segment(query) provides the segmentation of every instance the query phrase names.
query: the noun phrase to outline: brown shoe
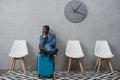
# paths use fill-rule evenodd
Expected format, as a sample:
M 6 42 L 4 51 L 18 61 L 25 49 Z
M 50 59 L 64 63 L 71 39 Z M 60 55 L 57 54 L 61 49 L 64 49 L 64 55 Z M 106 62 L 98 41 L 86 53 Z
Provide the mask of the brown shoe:
M 58 49 L 56 48 L 53 53 L 53 55 L 57 55 Z
M 55 56 L 53 55 L 57 55 L 58 49 L 53 50 L 55 51 L 50 51 L 50 59 L 51 59 Z
M 41 50 L 40 54 L 43 56 L 47 56 L 47 53 L 43 50 L 41 48 L 40 52 Z

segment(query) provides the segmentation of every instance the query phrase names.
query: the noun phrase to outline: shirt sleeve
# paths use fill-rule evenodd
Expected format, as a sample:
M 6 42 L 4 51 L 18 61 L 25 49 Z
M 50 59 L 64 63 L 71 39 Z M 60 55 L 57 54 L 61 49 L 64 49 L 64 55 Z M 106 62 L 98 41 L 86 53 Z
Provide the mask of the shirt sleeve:
M 40 44 L 45 45 L 46 43 L 46 37 L 40 36 Z
M 56 45 L 56 36 L 54 34 L 52 37 L 52 41 L 47 44 L 51 45 L 51 47 L 55 47 Z

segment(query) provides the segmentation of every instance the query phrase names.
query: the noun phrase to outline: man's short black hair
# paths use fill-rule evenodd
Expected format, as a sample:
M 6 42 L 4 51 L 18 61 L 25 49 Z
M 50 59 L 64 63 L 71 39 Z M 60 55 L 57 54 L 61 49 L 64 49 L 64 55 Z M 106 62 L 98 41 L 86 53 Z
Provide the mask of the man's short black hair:
M 48 25 L 46 25 L 42 26 L 48 29 L 46 30 L 50 30 L 50 29 Z

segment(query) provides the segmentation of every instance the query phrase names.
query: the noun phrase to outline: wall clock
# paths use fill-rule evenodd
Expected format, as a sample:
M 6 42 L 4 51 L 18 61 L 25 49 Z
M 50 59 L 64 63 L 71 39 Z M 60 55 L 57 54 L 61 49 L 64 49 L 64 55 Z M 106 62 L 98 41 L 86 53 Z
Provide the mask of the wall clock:
M 87 8 L 86 7 L 81 1 L 77 0 L 73 0 L 69 2 L 68 2 L 66 6 L 65 5 L 64 13 L 66 18 L 70 21 L 74 23 L 77 23 L 83 21 L 87 15 Z

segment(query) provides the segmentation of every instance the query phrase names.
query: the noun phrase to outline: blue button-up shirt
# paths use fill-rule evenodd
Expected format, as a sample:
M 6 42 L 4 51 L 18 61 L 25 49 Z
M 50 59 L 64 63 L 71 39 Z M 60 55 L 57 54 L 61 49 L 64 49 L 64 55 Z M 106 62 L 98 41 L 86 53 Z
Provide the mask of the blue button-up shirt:
M 53 51 L 55 49 L 56 43 L 56 36 L 53 34 L 50 33 L 46 36 L 41 35 L 40 38 L 40 45 L 41 43 L 44 47 L 44 50 L 47 51 Z

